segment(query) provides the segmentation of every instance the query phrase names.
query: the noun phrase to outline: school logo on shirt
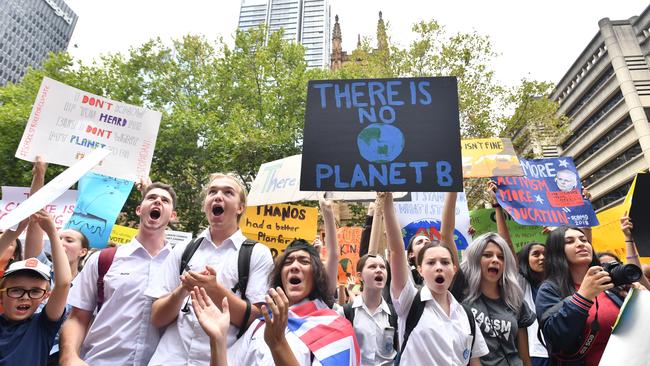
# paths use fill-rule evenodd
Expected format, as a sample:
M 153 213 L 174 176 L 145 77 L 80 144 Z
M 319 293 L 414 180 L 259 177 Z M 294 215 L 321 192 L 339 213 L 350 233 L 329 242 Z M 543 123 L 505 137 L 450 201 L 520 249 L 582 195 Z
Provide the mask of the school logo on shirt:
M 472 312 L 479 327 L 482 331 L 484 335 L 486 335 L 492 338 L 502 338 L 508 341 L 510 334 L 512 322 L 510 321 L 499 319 L 490 319 L 488 316 L 474 308 L 471 308 Z
M 470 354 L 470 350 L 468 348 L 465 348 L 464 352 L 463 350 L 463 357 L 466 361 L 469 358 Z

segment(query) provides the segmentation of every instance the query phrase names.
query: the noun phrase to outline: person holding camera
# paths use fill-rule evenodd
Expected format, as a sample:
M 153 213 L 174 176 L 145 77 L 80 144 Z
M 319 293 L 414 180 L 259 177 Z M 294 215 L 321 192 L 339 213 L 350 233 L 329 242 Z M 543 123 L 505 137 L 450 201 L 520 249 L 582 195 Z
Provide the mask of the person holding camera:
M 548 348 L 552 364 L 557 365 L 598 365 L 603 353 L 620 309 L 619 303 L 605 292 L 615 286 L 609 273 L 601 267 L 591 245 L 582 229 L 564 226 L 555 229 L 549 235 L 546 242 L 545 271 L 548 277 L 541 285 L 535 302 L 539 324 Z

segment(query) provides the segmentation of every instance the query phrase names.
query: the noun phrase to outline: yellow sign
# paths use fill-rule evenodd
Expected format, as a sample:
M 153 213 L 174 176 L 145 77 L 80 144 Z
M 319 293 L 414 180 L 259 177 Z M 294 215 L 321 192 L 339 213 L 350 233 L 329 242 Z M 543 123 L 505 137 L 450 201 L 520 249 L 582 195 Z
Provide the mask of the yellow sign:
M 488 138 L 484 139 L 469 139 L 461 141 L 463 169 L 463 178 L 475 178 L 501 176 L 523 176 L 523 171 L 510 139 L 502 138 Z
M 600 225 L 592 228 L 592 239 L 595 252 L 609 252 L 617 255 L 621 260 L 625 261 L 626 253 L 626 247 L 625 238 L 621 230 L 620 220 L 623 215 L 630 210 L 632 194 L 636 183 L 636 176 L 623 203 L 619 205 L 612 207 L 597 214 Z M 640 257 L 641 263 L 650 264 L 650 257 Z
M 114 225 L 110 234 L 109 240 L 119 245 L 127 244 L 135 237 L 138 231 L 137 229 L 118 225 Z
M 310 242 L 316 237 L 317 229 L 318 209 L 314 207 L 309 207 L 285 204 L 277 204 L 275 205 L 269 205 L 248 207 L 240 222 L 241 230 L 246 237 L 264 244 L 270 248 L 274 258 L 280 253 L 284 251 L 287 245 L 296 238 L 300 238 Z

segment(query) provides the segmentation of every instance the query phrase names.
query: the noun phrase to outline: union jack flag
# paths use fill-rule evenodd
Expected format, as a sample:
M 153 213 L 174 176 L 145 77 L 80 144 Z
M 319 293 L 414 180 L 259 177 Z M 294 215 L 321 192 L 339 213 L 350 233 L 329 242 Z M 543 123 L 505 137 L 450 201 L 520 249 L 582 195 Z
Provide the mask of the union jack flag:
M 328 307 L 322 301 L 316 300 L 295 306 L 289 310 L 288 329 L 301 339 L 323 366 L 358 366 L 360 362 L 360 350 L 353 327 L 349 321 Z

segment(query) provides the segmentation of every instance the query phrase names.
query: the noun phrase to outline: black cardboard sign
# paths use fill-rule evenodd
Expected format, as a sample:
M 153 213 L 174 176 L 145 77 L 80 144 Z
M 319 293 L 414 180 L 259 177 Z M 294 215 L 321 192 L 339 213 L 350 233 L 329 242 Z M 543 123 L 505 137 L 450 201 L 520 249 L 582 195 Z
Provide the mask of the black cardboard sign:
M 462 191 L 462 171 L 457 82 L 455 77 L 440 77 L 436 78 L 419 78 L 309 81 L 304 134 L 300 189 L 304 191 L 410 191 L 431 192 Z
M 648 209 L 650 206 L 650 173 L 637 174 L 635 187 L 632 198 L 629 216 L 633 224 L 632 234 L 640 256 L 643 257 L 650 257 L 650 217 Z

